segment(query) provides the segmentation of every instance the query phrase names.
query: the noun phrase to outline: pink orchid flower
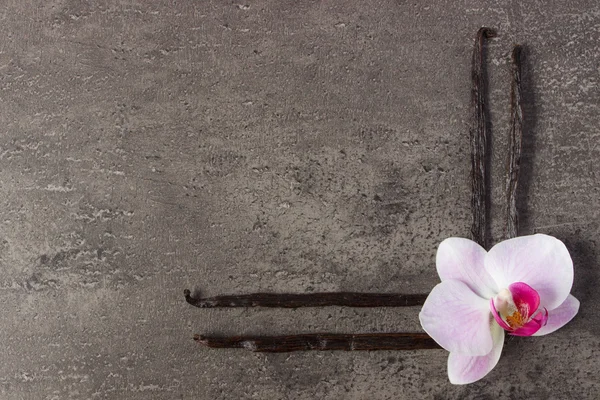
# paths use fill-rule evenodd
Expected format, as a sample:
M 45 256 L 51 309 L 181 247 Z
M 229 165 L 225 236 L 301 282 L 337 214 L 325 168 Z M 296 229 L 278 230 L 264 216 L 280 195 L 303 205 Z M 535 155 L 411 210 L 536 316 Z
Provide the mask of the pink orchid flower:
M 432 289 L 419 315 L 422 327 L 440 346 L 450 352 L 448 363 L 448 373 L 451 384 L 470 384 L 486 376 L 497 364 L 503 347 L 505 332 L 517 336 L 539 336 L 551 333 L 568 323 L 578 312 L 580 302 L 570 294 L 573 281 L 573 264 L 568 251 L 562 241 L 547 235 L 537 235 L 517 237 L 497 244 L 488 252 L 471 240 L 460 238 L 448 238 L 439 245 L 436 260 L 436 267 L 442 282 Z

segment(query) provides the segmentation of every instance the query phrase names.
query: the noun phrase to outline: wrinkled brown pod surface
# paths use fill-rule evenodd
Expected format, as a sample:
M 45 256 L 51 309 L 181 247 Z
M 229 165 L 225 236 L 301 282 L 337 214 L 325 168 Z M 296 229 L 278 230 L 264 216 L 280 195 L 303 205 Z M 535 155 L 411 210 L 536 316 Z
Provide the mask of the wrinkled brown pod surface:
M 321 333 L 317 334 L 308 334 L 273 336 L 238 336 L 224 337 L 197 335 L 193 339 L 207 348 L 241 348 L 256 352 L 268 352 L 275 353 L 301 351 L 321 351 L 332 350 L 355 351 L 390 350 L 407 350 L 440 349 L 439 345 L 425 333 L 388 333 L 366 334 L 340 334 Z

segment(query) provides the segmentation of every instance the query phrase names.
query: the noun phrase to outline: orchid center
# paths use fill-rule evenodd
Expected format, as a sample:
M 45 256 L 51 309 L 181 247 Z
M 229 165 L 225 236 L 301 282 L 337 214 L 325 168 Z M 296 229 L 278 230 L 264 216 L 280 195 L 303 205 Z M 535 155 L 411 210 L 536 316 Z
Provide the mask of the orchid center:
M 493 299 L 495 308 L 499 317 L 512 329 L 516 329 L 522 327 L 527 322 L 525 317 L 515 303 L 513 296 L 509 289 L 505 288 L 500 291 L 497 296 Z M 525 311 L 526 306 L 522 307 L 524 312 Z
M 530 336 L 546 324 L 548 314 L 546 309 L 540 306 L 540 297 L 537 291 L 521 281 L 512 284 L 507 288 L 502 289 L 495 297 L 490 300 L 490 309 L 497 323 L 504 329 L 513 335 L 520 336 Z

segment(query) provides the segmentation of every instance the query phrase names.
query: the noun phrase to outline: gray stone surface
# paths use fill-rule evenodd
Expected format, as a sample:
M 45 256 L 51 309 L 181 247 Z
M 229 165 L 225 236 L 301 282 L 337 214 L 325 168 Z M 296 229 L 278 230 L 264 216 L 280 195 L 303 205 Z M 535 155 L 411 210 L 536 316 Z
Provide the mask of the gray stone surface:
M 599 397 L 600 319 L 599 315 L 600 169 L 598 73 L 599 63 L 600 9 L 595 1 L 406 2 L 402 1 L 118 1 L 0 1 L 0 342 L 0 399 L 495 399 L 591 399 Z M 201 289 L 206 295 L 258 291 L 307 291 L 344 290 L 395 292 L 427 292 L 438 282 L 433 263 L 437 244 L 447 236 L 466 236 L 469 228 L 469 171 L 467 131 L 470 93 L 470 55 L 475 31 L 484 24 L 498 29 L 500 36 L 491 43 L 488 54 L 494 142 L 494 241 L 502 238 L 503 170 L 506 158 L 509 78 L 508 56 L 513 42 L 527 45 L 528 137 L 526 143 L 523 233 L 544 232 L 564 239 L 576 263 L 574 293 L 582 302 L 581 312 L 571 324 L 549 337 L 508 339 L 499 365 L 486 379 L 470 386 L 451 386 L 446 379 L 446 352 L 313 352 L 271 355 L 235 350 L 212 351 L 200 348 L 191 340 L 194 333 L 388 332 L 419 329 L 416 309 L 199 310 L 185 305 L 183 288 Z

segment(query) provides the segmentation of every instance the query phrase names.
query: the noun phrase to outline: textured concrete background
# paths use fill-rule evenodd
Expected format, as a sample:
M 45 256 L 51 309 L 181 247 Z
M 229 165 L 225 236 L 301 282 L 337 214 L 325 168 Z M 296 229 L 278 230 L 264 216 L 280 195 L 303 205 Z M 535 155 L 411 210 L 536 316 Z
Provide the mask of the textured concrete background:
M 115 2 L 2 0 L 0 6 L 0 386 L 1 399 L 495 399 L 598 399 L 600 364 L 599 264 L 600 224 L 599 110 L 600 9 L 594 0 L 578 1 L 413 2 L 397 1 L 127 1 Z M 258 291 L 338 291 L 427 292 L 438 282 L 433 263 L 437 244 L 447 236 L 466 236 L 469 228 L 468 143 L 471 50 L 476 30 L 484 24 L 498 29 L 500 37 L 490 43 L 488 56 L 494 142 L 494 240 L 500 240 L 509 108 L 509 53 L 514 42 L 527 45 L 527 141 L 522 195 L 523 233 L 545 232 L 565 241 L 575 261 L 575 294 L 582 302 L 580 314 L 569 326 L 545 338 L 509 338 L 499 365 L 485 380 L 469 386 L 454 387 L 447 382 L 445 351 L 261 354 L 237 350 L 210 351 L 196 346 L 192 334 L 418 331 L 417 309 L 198 310 L 184 303 L 183 288 L 201 289 L 205 295 Z

